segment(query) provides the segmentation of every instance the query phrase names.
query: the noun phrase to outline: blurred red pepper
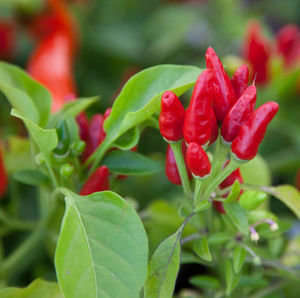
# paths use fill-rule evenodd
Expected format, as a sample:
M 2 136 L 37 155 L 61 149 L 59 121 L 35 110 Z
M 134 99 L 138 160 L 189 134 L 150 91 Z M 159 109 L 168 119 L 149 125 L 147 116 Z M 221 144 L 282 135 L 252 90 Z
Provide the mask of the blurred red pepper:
M 244 124 L 239 131 L 237 136 L 232 143 L 231 149 L 233 154 L 240 160 L 250 160 L 254 158 L 258 152 L 258 148 L 263 139 L 268 125 L 273 118 L 276 114 L 278 110 L 279 106 L 276 102 L 267 102 L 254 111 L 247 121 Z
M 4 164 L 4 162 L 2 156 L 2 151 L 0 146 L 0 197 L 2 197 L 5 193 L 7 189 L 8 183 L 8 179 Z
M 211 114 L 212 106 L 212 93 L 211 84 L 212 76 L 210 70 L 204 70 L 198 77 L 194 87 L 189 106 L 186 112 L 186 115 L 184 120 L 183 131 L 184 138 L 187 143 L 195 142 L 200 145 L 204 145 L 208 143 L 211 137 L 211 122 L 212 112 Z
M 11 59 L 14 52 L 15 46 L 15 27 L 12 23 L 2 20 L 0 20 L 0 60 L 9 60 Z
M 281 28 L 277 34 L 276 38 L 277 52 L 281 54 L 283 56 L 285 65 L 287 67 L 294 65 L 292 64 L 300 60 L 300 30 L 298 26 L 293 24 L 289 24 Z
M 167 148 L 166 157 L 166 162 L 165 169 L 166 175 L 169 181 L 174 184 L 178 185 L 182 185 L 181 180 L 178 170 L 174 154 L 170 145 L 168 144 Z M 182 152 L 186 163 L 186 154 L 187 148 L 185 143 L 183 140 L 182 145 Z M 186 164 L 186 168 L 189 180 L 190 179 L 192 179 L 192 174 L 190 170 Z
M 221 123 L 225 117 L 227 112 L 237 99 L 235 92 L 232 86 L 229 78 L 219 58 L 213 49 L 209 47 L 206 53 L 206 63 L 207 67 L 211 72 L 213 77 L 212 82 L 212 88 L 214 96 L 213 102 L 213 106 L 216 118 Z
M 242 125 L 246 122 L 253 112 L 255 107 L 256 99 L 256 88 L 253 84 L 246 89 L 242 95 L 235 104 L 231 107 L 226 116 L 222 124 L 221 130 L 221 134 L 223 139 L 226 143 L 231 143 L 237 136 Z
M 249 79 L 249 71 L 248 66 L 244 64 L 237 68 L 237 69 L 231 79 L 231 83 L 235 91 L 237 99 L 238 98 L 239 98 L 246 89 L 248 85 Z
M 210 175 L 211 171 L 211 164 L 209 159 L 206 153 L 203 149 L 198 143 L 192 142 L 188 145 L 188 148 L 186 154 L 186 158 L 188 166 L 195 177 L 200 178 L 205 178 Z
M 79 194 L 83 196 L 86 195 L 92 194 L 92 193 L 101 191 L 108 190 L 110 189 L 109 182 L 109 171 L 107 167 L 105 166 L 101 166 L 90 176 L 83 186 Z
M 246 33 L 246 38 L 243 51 L 245 59 L 248 61 L 251 67 L 251 80 L 255 79 L 255 82 L 259 84 L 267 83 L 269 79 L 269 62 L 272 48 L 270 42 L 263 36 L 260 24 L 256 21 L 253 21 L 248 24 L 248 27 Z
M 240 182 L 238 183 L 243 183 L 243 179 L 239 168 L 234 171 L 219 185 L 220 189 L 224 189 L 232 185 L 237 180 Z M 223 203 L 218 201 L 214 201 L 213 204 L 214 208 L 220 213 L 226 214 L 224 213 L 226 213 L 223 206 Z M 222 196 L 225 198 L 226 198 L 228 194 L 226 194 Z M 225 167 L 229 162 L 229 161 L 223 166 Z M 241 195 L 243 191 L 243 189 L 240 194 Z M 238 198 L 239 200 L 239 197 Z
M 296 175 L 295 184 L 296 188 L 300 191 L 300 169 L 299 167 L 297 174 Z
M 166 141 L 174 142 L 183 139 L 183 124 L 185 117 L 185 110 L 182 104 L 177 96 L 171 91 L 167 91 L 162 94 L 161 100 L 161 111 L 159 117 L 159 126 L 160 132 Z

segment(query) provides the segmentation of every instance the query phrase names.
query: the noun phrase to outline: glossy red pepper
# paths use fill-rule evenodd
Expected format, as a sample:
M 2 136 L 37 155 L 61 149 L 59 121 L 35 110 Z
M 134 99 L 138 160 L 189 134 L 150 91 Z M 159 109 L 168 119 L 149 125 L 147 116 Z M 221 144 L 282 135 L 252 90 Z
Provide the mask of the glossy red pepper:
M 244 46 L 244 57 L 249 63 L 251 67 L 252 73 L 251 80 L 255 79 L 255 83 L 262 84 L 268 82 L 270 74 L 269 73 L 269 60 L 271 53 L 271 46 L 268 40 L 263 36 L 261 31 L 261 27 L 259 23 L 254 21 L 249 24 L 247 29 L 245 45 Z
M 214 143 L 218 137 L 219 133 L 219 129 L 216 117 L 213 109 L 211 107 L 211 135 L 210 139 L 209 144 L 210 145 Z
M 293 63 L 298 61 L 300 58 L 300 30 L 298 26 L 293 24 L 289 24 L 281 28 L 277 34 L 276 39 L 277 51 L 283 56 L 285 64 L 286 67 L 290 67 Z
M 0 21 L 0 59 L 3 60 L 10 60 L 12 57 L 15 47 L 15 30 L 14 25 L 5 21 L 1 20 Z
M 235 92 L 232 86 L 229 78 L 225 71 L 223 66 L 219 58 L 213 49 L 211 47 L 207 49 L 206 56 L 206 62 L 207 68 L 211 70 L 213 77 L 213 91 L 214 95 L 213 106 L 217 120 L 221 123 L 225 117 L 227 112 L 237 99 Z
M 211 171 L 211 164 L 209 159 L 206 153 L 203 149 L 198 143 L 192 142 L 188 145 L 188 148 L 186 154 L 186 158 L 188 166 L 193 174 L 195 176 L 199 178 L 205 178 L 210 175 Z
M 187 143 L 195 142 L 200 145 L 204 145 L 208 143 L 210 139 L 211 135 L 211 123 L 212 95 L 211 82 L 212 76 L 210 70 L 204 70 L 199 76 L 195 84 L 188 109 L 187 109 L 183 127 L 183 132 L 184 138 Z
M 244 182 L 239 168 L 234 171 L 219 185 L 220 189 L 224 189 L 232 185 L 237 180 L 241 183 L 243 183 Z M 218 201 L 214 201 L 213 204 L 213 205 L 218 212 L 221 213 L 225 214 L 226 213 L 223 206 L 223 203 Z M 222 196 L 225 198 L 226 198 L 228 194 L 226 194 Z M 224 165 L 226 166 L 229 162 L 228 162 Z M 243 191 L 241 191 L 240 195 L 241 195 Z
M 279 106 L 276 102 L 267 102 L 254 111 L 248 120 L 244 124 L 239 131 L 237 136 L 232 143 L 231 149 L 233 153 L 238 159 L 243 160 L 250 160 L 254 158 L 258 152 L 258 148 L 265 135 L 266 129 L 268 125 L 273 118 L 276 114 L 278 110 Z
M 178 170 L 174 154 L 170 145 L 168 144 L 167 148 L 166 157 L 165 171 L 167 177 L 170 182 L 177 185 L 181 185 L 181 179 Z M 186 154 L 187 148 L 185 143 L 183 140 L 182 145 L 182 152 L 186 163 Z M 190 170 L 186 164 L 186 168 L 189 180 L 190 179 L 192 179 L 192 174 Z
M 230 80 L 235 92 L 237 100 L 239 98 L 246 89 L 248 85 L 249 79 L 249 70 L 247 65 L 245 64 L 237 68 L 237 69 L 231 79 L 232 80 Z
M 90 176 L 83 186 L 79 194 L 84 196 L 85 195 L 93 194 L 92 193 L 111 189 L 110 188 L 109 183 L 109 171 L 107 167 L 105 166 L 101 166 Z
M 0 150 L 0 197 L 2 197 L 5 193 L 7 189 L 8 183 L 8 179 L 4 164 L 4 162 L 2 156 L 1 147 Z
M 163 93 L 161 100 L 161 110 L 159 118 L 159 126 L 160 132 L 164 139 L 172 142 L 181 140 L 183 137 L 183 124 L 185 116 L 185 112 L 184 108 L 179 99 L 172 91 L 167 91 Z
M 225 142 L 230 143 L 235 139 L 238 134 L 241 127 L 246 122 L 253 112 L 255 107 L 256 99 L 256 88 L 253 84 L 246 89 L 242 95 L 235 104 L 231 107 L 226 116 L 222 124 L 221 131 L 222 138 Z

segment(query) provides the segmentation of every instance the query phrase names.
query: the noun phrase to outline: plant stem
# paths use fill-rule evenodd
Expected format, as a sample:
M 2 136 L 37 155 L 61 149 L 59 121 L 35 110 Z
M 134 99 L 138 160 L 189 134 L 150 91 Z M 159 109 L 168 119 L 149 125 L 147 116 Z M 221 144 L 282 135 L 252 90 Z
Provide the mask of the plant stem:
M 196 207 L 199 202 L 201 198 L 201 194 L 202 188 L 201 189 L 202 183 L 203 181 L 200 179 L 196 179 L 195 191 L 194 200 L 194 204 Z
M 186 169 L 186 167 L 184 159 L 182 152 L 182 146 L 181 141 L 178 142 L 170 143 L 170 145 L 174 154 L 178 170 L 181 180 L 184 192 L 188 197 L 191 197 L 192 192 Z

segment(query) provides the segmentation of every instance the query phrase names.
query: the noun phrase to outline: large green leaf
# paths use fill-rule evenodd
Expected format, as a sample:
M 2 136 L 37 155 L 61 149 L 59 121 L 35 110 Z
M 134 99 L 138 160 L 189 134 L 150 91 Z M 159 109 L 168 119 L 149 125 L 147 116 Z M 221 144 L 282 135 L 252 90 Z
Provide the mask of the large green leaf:
M 42 298 L 40 297 L 47 298 L 62 298 L 64 297 L 60 291 L 59 287 L 58 287 L 57 283 L 44 281 L 40 279 L 35 279 L 29 286 L 25 288 L 18 288 L 12 287 L 0 289 L 0 297 L 3 298 Z
M 235 202 L 236 203 L 231 203 L 225 204 L 223 205 L 226 212 L 226 214 L 230 219 L 234 225 L 238 228 L 240 232 L 246 235 L 250 234 L 249 233 L 249 227 L 248 222 L 247 215 L 245 211 L 241 205 L 239 203 Z
M 143 70 L 132 77 L 125 85 L 120 94 L 114 102 L 110 116 L 104 123 L 104 128 L 107 133 L 106 139 L 93 155 L 91 159 L 97 164 L 109 146 L 120 136 L 131 128 L 151 117 L 154 113 L 160 109 L 160 98 L 163 92 L 167 90 L 171 90 L 179 96 L 192 87 L 202 69 L 192 66 L 168 65 L 159 65 Z
M 50 113 L 51 105 L 51 96 L 47 89 L 35 81 L 20 68 L 16 66 L 3 62 L 0 62 L 0 90 L 5 94 L 13 108 L 19 110 L 22 114 L 33 122 L 42 126 L 45 127 Z
M 102 162 L 102 163 L 108 167 L 111 172 L 116 174 L 133 175 L 147 175 L 156 173 L 162 170 L 163 168 L 162 164 L 156 161 L 146 157 L 141 154 L 135 152 L 129 151 L 119 151 L 115 150 L 106 155 Z
M 160 243 L 154 252 L 150 260 L 149 265 L 147 278 L 145 286 L 144 294 L 145 298 L 171 298 L 173 294 L 174 289 L 177 276 L 179 269 L 180 263 L 181 247 L 180 243 L 183 230 L 190 217 L 189 215 L 185 220 L 180 226 L 176 232 Z
M 139 297 L 139 293 L 145 281 L 147 273 L 148 247 L 147 238 L 144 228 L 135 210 L 128 203 L 115 193 L 108 191 L 95 193 L 88 196 L 80 196 L 64 189 L 66 209 L 56 250 L 55 263 L 58 281 L 63 292 L 66 297 L 92 297 L 130 298 Z

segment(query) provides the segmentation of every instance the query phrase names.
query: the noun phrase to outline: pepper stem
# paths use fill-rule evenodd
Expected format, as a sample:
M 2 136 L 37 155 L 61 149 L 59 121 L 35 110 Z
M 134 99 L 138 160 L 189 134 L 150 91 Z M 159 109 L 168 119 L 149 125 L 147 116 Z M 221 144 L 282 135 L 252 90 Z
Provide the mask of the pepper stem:
M 182 146 L 181 141 L 176 142 L 170 143 L 170 145 L 174 154 L 178 170 L 181 180 L 183 188 L 184 193 L 189 197 L 190 197 L 192 193 L 191 188 L 186 169 L 186 167 L 184 159 L 182 152 Z
M 202 186 L 201 188 L 203 180 L 199 179 L 196 178 L 195 190 L 194 199 L 194 205 L 197 206 L 201 198 Z

